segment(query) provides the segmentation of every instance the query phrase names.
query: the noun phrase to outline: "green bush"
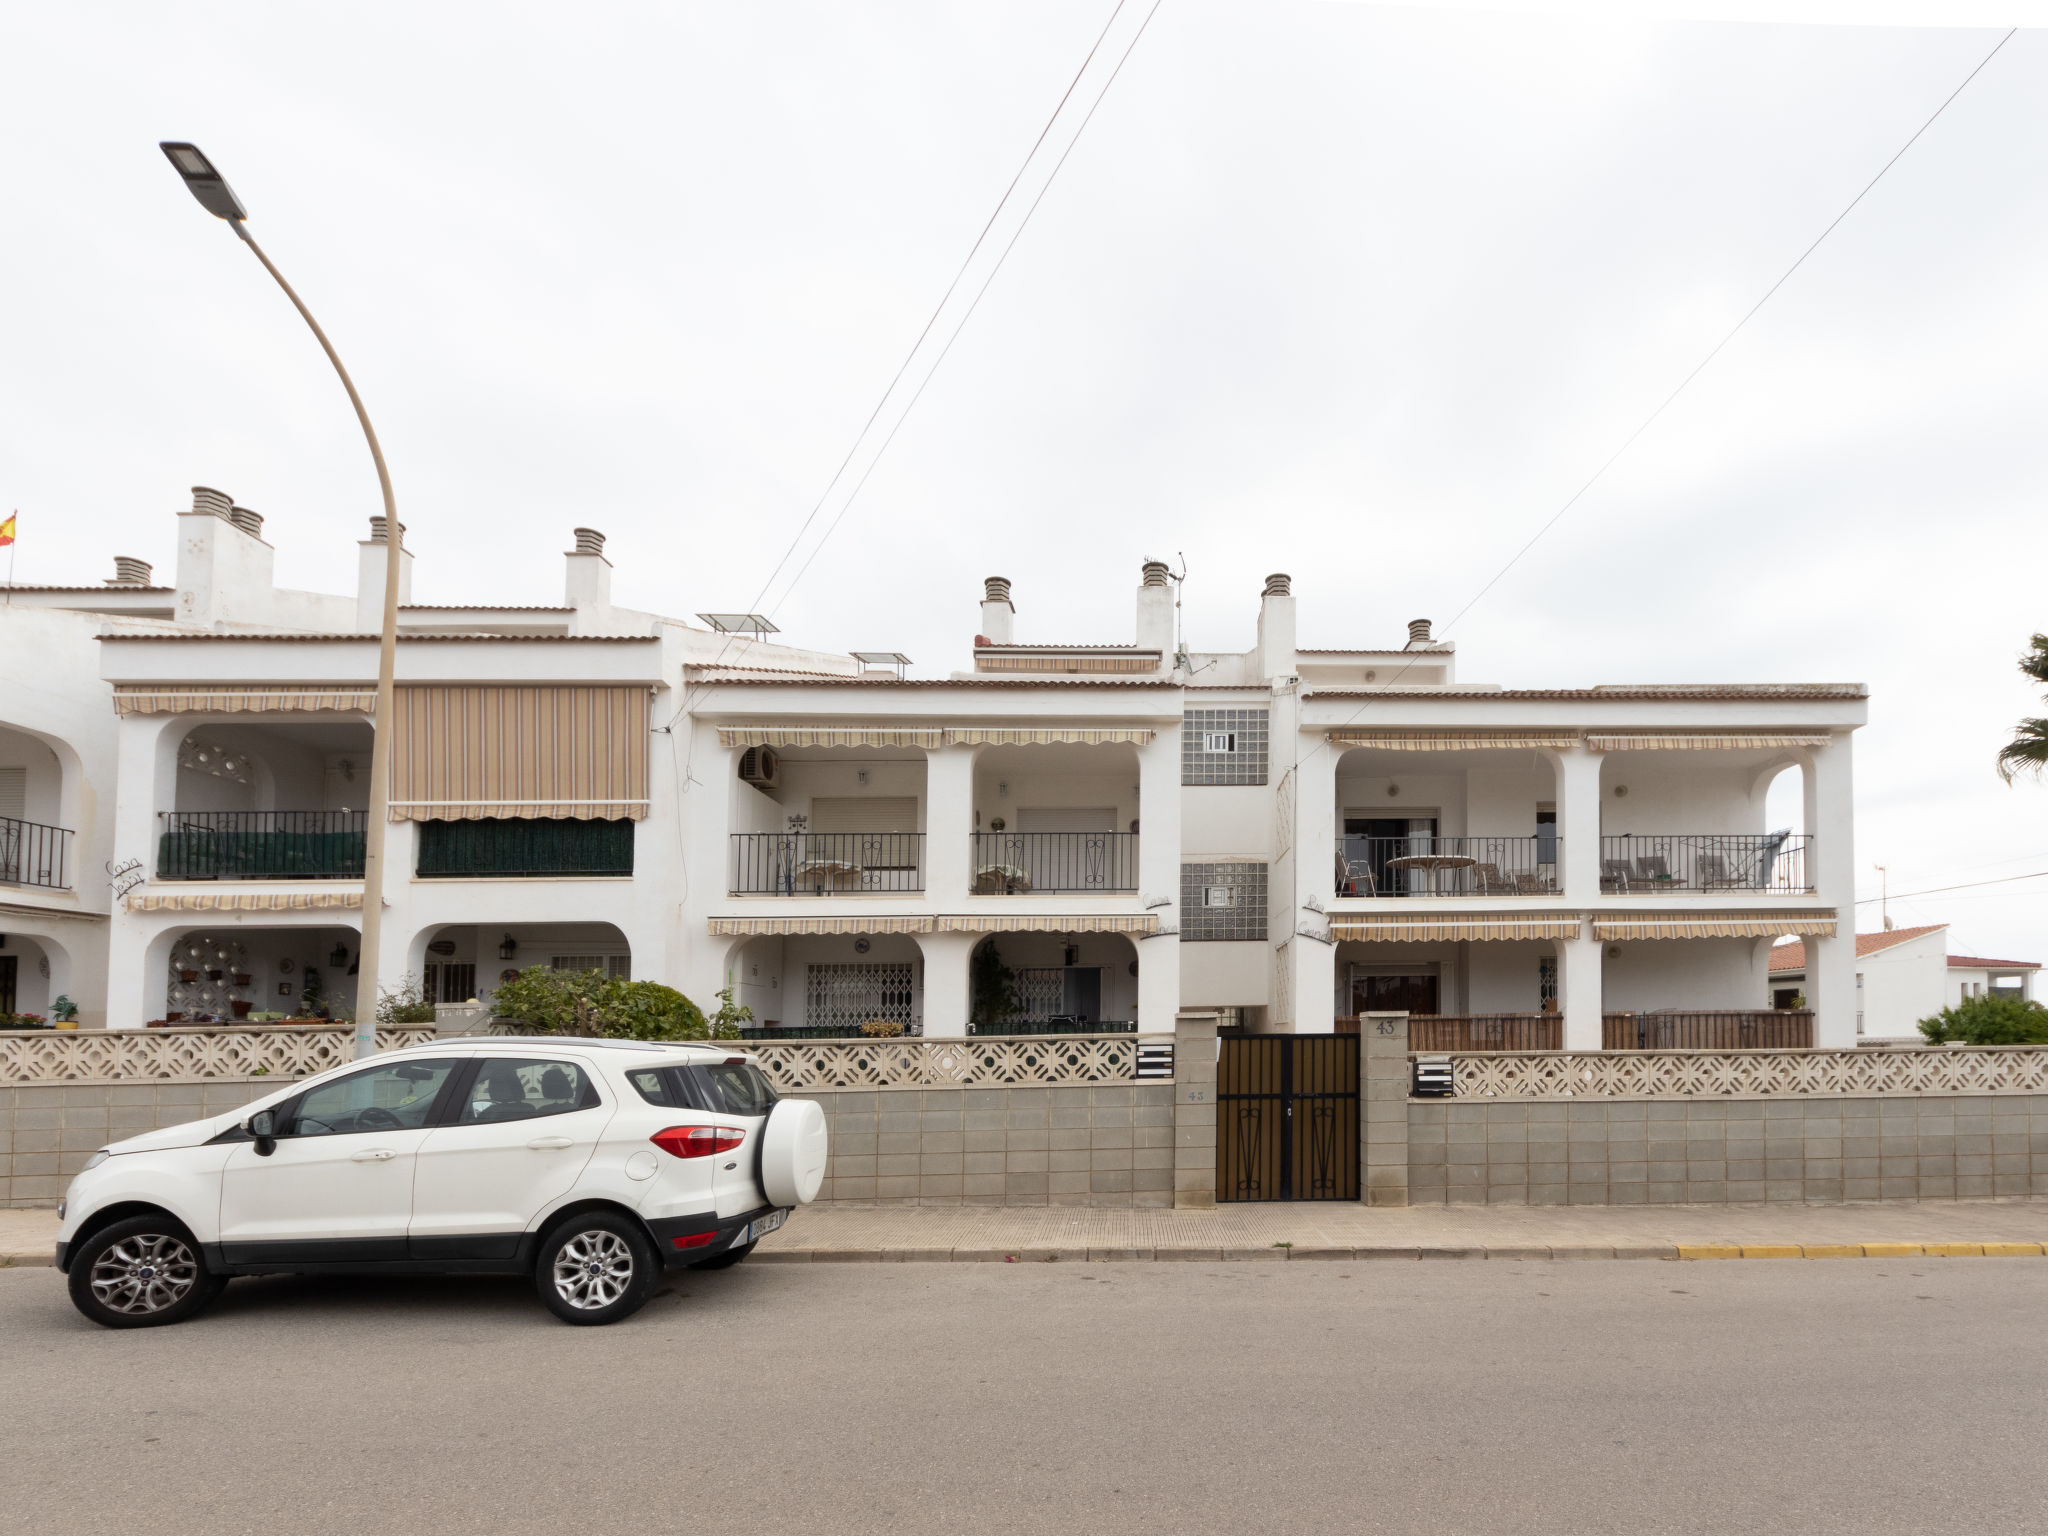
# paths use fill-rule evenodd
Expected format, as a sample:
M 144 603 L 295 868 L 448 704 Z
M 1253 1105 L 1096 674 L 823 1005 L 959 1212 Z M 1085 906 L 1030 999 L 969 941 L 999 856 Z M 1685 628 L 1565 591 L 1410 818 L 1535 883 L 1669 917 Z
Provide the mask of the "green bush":
M 435 1022 L 436 1014 L 433 1002 L 426 998 L 421 977 L 408 976 L 399 988 L 382 990 L 377 1010 L 377 1021 L 382 1024 L 414 1024 Z
M 1940 1044 L 1952 1042 L 1980 1045 L 2033 1044 L 2048 1043 L 2048 1009 L 2034 1001 L 2024 1001 L 2015 996 L 1989 993 L 1969 998 L 1918 1023 L 1919 1032 L 1931 1043 Z
M 612 978 L 599 971 L 567 972 L 536 966 L 499 985 L 493 999 L 494 1015 L 521 1023 L 541 1033 L 648 1040 L 700 1040 L 712 1038 L 712 1030 L 701 1010 L 681 992 L 659 983 Z

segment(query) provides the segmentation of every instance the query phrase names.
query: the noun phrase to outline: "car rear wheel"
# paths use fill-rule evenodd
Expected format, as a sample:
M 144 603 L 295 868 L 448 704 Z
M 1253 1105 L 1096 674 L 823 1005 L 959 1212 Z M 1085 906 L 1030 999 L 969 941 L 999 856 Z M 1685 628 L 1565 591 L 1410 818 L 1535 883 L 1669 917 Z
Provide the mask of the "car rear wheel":
M 627 1217 L 595 1211 L 562 1222 L 541 1241 L 533 1278 L 542 1301 L 560 1318 L 575 1325 L 594 1326 L 617 1322 L 639 1310 L 650 1297 L 660 1276 L 659 1260 L 643 1231 Z
M 188 1231 L 166 1216 L 143 1215 L 112 1223 L 81 1243 L 70 1261 L 68 1284 L 73 1303 L 86 1318 L 110 1329 L 158 1326 L 184 1321 L 208 1305 L 226 1287 L 226 1277 L 209 1274 Z
M 720 1270 L 732 1267 L 745 1259 L 754 1251 L 758 1243 L 749 1243 L 737 1248 L 731 1248 L 694 1266 L 697 1270 Z

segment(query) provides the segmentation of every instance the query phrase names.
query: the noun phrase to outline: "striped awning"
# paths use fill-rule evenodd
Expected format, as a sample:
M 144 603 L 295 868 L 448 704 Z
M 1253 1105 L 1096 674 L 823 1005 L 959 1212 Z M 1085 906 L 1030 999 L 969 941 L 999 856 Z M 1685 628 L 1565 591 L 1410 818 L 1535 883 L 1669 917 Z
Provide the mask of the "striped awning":
M 834 917 L 714 917 L 709 920 L 709 933 L 714 936 L 789 936 L 867 934 L 920 934 L 934 931 L 935 918 L 928 916 L 838 916 Z
M 1687 913 L 1632 913 L 1594 916 L 1593 935 L 1596 940 L 1651 940 L 1726 937 L 1775 937 L 1783 935 L 1834 937 L 1837 931 L 1837 913 L 1830 910 L 1799 912 Z
M 1150 913 L 1141 915 L 1085 914 L 946 915 L 937 918 L 937 931 L 955 933 L 1108 933 L 1148 935 L 1159 931 L 1159 917 Z
M 945 732 L 948 743 L 956 745 L 977 745 L 1124 744 L 1145 745 L 1153 741 L 1155 733 L 1148 729 L 1102 728 L 966 727 L 955 727 Z
M 1589 732 L 1585 738 L 1587 747 L 1593 751 L 1660 750 L 1711 750 L 1772 749 L 1827 746 L 1833 738 L 1827 731 L 1733 731 Z
M 113 697 L 115 712 L 121 716 L 192 713 L 321 712 L 375 713 L 376 689 L 357 686 L 321 686 L 231 685 L 195 687 L 117 685 Z
M 643 819 L 648 815 L 650 692 L 645 686 L 408 686 L 397 689 L 392 735 L 391 818 L 397 821 L 509 819 Z
M 1524 915 L 1471 914 L 1393 915 L 1344 913 L 1330 916 L 1329 927 L 1332 939 L 1374 942 L 1491 941 L 1576 938 L 1580 933 L 1580 918 L 1574 914 Z
M 898 729 L 851 726 L 817 726 L 796 728 L 719 728 L 718 737 L 721 747 L 754 747 L 765 746 L 778 748 L 835 747 L 937 748 L 946 744 L 946 731 L 934 728 Z
M 1412 730 L 1344 728 L 1326 732 L 1326 740 L 1335 745 L 1414 751 L 1490 750 L 1528 748 L 1569 748 L 1578 745 L 1577 733 L 1567 730 Z
M 130 895 L 125 906 L 132 912 L 170 911 L 272 912 L 310 910 L 356 910 L 362 907 L 363 893 L 358 889 L 294 893 L 286 892 L 231 893 L 213 892 L 191 892 Z

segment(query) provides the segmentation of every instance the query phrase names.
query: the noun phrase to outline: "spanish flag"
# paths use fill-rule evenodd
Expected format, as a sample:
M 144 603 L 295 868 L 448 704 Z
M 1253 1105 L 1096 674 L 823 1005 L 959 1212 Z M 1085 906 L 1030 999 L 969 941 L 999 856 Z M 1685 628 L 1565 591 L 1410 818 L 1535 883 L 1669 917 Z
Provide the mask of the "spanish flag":
M 5 520 L 0 522 L 0 547 L 14 545 L 16 538 L 16 522 L 18 513 L 13 513 Z

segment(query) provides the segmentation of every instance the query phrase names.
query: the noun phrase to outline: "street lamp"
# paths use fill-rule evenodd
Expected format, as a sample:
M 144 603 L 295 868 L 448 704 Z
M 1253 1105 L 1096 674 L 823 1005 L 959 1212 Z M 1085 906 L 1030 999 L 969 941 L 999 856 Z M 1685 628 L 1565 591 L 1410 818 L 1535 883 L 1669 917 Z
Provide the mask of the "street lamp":
M 369 794 L 353 1055 L 359 1059 L 375 1054 L 378 961 L 383 884 L 382 871 L 388 811 L 388 755 L 383 737 L 395 714 L 395 648 L 403 530 L 398 521 L 390 478 L 376 433 L 356 389 L 333 346 L 311 312 L 246 229 L 247 212 L 214 164 L 193 144 L 162 141 L 161 149 L 203 209 L 226 221 L 267 270 L 309 326 L 338 375 L 362 427 L 382 490 L 387 556 Z

